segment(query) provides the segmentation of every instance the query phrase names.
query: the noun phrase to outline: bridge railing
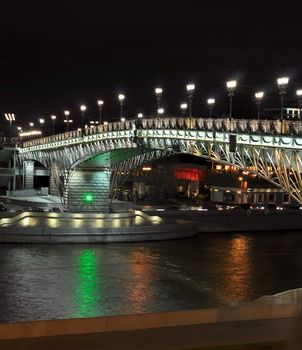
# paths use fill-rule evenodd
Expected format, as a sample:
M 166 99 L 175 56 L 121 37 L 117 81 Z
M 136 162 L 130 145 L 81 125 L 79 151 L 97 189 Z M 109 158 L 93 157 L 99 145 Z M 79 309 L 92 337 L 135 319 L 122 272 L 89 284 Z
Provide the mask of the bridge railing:
M 45 145 L 61 141 L 65 141 L 84 138 L 82 136 L 95 135 L 112 131 L 142 129 L 177 129 L 211 131 L 232 132 L 277 135 L 302 135 L 302 121 L 290 121 L 286 120 L 281 123 L 279 120 L 272 120 L 264 119 L 260 120 L 252 119 L 209 118 L 184 118 L 174 117 L 160 118 L 155 117 L 132 120 L 127 120 L 124 122 L 114 122 L 86 128 L 83 130 L 75 130 L 47 137 L 31 140 L 23 143 L 24 148 L 41 145 Z

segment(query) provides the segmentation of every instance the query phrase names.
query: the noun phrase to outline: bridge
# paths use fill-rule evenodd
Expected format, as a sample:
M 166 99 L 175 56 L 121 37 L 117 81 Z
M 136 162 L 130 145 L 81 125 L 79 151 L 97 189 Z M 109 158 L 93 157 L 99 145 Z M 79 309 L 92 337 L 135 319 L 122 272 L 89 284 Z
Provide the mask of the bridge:
M 51 170 L 50 193 L 62 196 L 64 205 L 67 210 L 95 211 L 108 211 L 110 200 L 119 184 L 121 173 L 128 173 L 144 162 L 170 154 L 185 153 L 205 158 L 211 161 L 235 166 L 243 170 L 249 170 L 286 191 L 293 198 L 302 205 L 302 121 L 257 120 L 219 118 L 188 118 L 169 117 L 165 118 L 148 118 L 109 123 L 81 130 L 72 131 L 24 142 L 19 149 L 20 158 L 25 165 L 25 183 L 28 188 L 33 187 L 33 162 L 38 161 Z

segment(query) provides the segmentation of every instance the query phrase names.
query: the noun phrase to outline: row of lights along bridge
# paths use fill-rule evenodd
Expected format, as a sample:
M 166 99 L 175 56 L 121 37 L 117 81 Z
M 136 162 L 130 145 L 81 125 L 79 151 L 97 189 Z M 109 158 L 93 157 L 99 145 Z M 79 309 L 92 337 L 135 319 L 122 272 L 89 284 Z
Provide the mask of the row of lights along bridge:
M 195 84 L 189 83 L 186 87 L 188 95 L 188 103 L 181 103 L 180 108 L 184 118 L 187 114 L 191 119 L 192 115 L 192 105 L 195 88 Z M 281 98 L 280 121 L 283 122 L 284 97 L 286 94 L 286 89 L 289 82 L 289 77 L 281 77 L 276 80 L 279 88 L 279 94 Z M 237 80 L 226 81 L 226 83 L 229 99 L 229 118 L 232 118 L 233 97 L 237 86 Z M 157 87 L 155 91 L 157 102 L 157 116 L 159 117 L 164 114 L 164 110 L 161 105 L 161 101 L 163 92 L 163 88 Z M 102 109 L 104 104 L 104 100 L 98 100 L 97 102 L 99 110 L 99 121 L 90 121 L 91 126 L 102 123 Z M 255 97 L 258 108 L 258 121 L 260 118 L 260 108 L 262 100 L 264 96 L 264 91 L 259 91 L 255 93 Z M 125 94 L 119 94 L 118 98 L 120 106 L 120 121 L 125 121 L 123 110 L 125 98 Z M 65 109 L 64 114 L 65 117 L 64 122 L 66 125 L 66 131 L 69 131 L 69 125 L 74 122 L 70 117 L 70 111 Z M 87 108 L 84 104 L 80 106 L 81 116 L 81 128 L 84 129 L 85 113 Z M 207 99 L 210 115 L 212 118 L 212 113 L 215 103 L 215 98 L 212 97 Z M 298 89 L 296 92 L 301 116 L 302 102 L 302 89 Z M 11 131 L 12 124 L 15 120 L 14 114 L 6 113 L 5 116 L 9 122 Z M 51 114 L 52 128 L 53 135 L 55 132 L 55 126 L 56 116 Z M 46 119 L 40 118 L 39 123 L 42 130 Z M 137 118 L 142 118 L 144 114 L 139 113 Z M 18 131 L 22 132 L 22 127 L 17 127 Z M 31 122 L 29 124 L 31 128 L 35 125 Z

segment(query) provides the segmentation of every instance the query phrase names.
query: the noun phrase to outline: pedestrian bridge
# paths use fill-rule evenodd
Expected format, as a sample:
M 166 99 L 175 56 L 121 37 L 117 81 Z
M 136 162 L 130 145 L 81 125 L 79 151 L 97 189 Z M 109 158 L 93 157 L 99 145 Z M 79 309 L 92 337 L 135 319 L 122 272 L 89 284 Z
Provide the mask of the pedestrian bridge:
M 120 173 L 126 173 L 146 161 L 175 153 L 186 153 L 202 157 L 223 164 L 234 165 L 243 170 L 249 170 L 288 192 L 296 201 L 302 205 L 302 179 L 301 175 L 302 147 L 302 123 L 298 121 L 259 120 L 208 118 L 185 118 L 171 117 L 167 118 L 148 118 L 116 122 L 80 130 L 67 132 L 56 135 L 24 142 L 19 150 L 21 159 L 26 163 L 26 183 L 30 188 L 31 180 L 31 165 L 35 159 L 51 170 L 51 191 L 63 194 L 65 207 L 70 210 L 108 210 L 108 199 L 114 195 L 114 191 L 118 184 Z

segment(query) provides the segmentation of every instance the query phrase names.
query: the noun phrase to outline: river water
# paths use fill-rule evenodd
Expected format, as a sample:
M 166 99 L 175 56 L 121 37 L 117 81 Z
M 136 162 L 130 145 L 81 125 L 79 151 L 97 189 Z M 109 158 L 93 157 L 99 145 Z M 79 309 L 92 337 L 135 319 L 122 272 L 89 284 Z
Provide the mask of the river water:
M 296 233 L 259 233 L 242 235 L 222 234 L 203 235 L 190 239 L 161 242 L 91 245 L 20 245 L 0 244 L 0 322 L 7 322 L 31 320 L 88 317 L 97 316 L 211 307 L 218 305 L 249 301 L 266 294 L 274 294 L 285 290 L 302 287 L 302 234 Z

